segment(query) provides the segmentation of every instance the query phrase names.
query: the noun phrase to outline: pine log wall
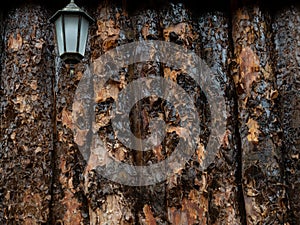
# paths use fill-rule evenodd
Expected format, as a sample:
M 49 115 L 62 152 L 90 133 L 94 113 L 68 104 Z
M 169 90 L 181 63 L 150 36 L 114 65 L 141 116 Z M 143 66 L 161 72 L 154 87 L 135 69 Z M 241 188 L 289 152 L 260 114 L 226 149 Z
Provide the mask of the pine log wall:
M 65 6 L 68 1 L 23 1 L 13 0 L 8 6 L 0 8 L 0 52 L 1 56 L 0 97 L 0 128 L 0 224 L 7 225 L 23 224 L 28 225 L 82 225 L 118 224 L 230 225 L 296 225 L 300 223 L 300 4 L 295 1 L 287 1 L 279 4 L 269 1 L 221 1 L 213 0 L 200 6 L 190 1 L 91 1 L 77 0 L 77 4 L 86 10 L 96 21 L 90 28 L 86 56 L 75 68 L 75 74 L 69 75 L 68 66 L 58 59 L 53 26 L 48 20 L 55 11 Z M 86 161 L 78 146 L 86 141 L 87 133 L 84 129 L 74 135 L 72 119 L 73 101 L 80 81 L 88 73 L 90 63 L 96 63 L 101 55 L 117 46 L 141 40 L 156 40 L 173 42 L 195 52 L 213 69 L 224 93 L 227 113 L 226 131 L 214 160 L 205 171 L 198 170 L 202 151 L 197 150 L 183 168 L 163 182 L 153 185 L 133 187 L 113 182 L 101 176 L 95 168 L 97 157 L 92 151 Z M 102 92 L 94 86 L 89 87 L 95 91 L 95 122 L 94 127 L 111 155 L 122 162 L 138 166 L 152 164 L 169 157 L 180 137 L 179 132 L 168 132 L 164 141 L 158 148 L 148 152 L 140 152 L 124 147 L 115 137 L 109 115 L 115 96 L 131 82 L 142 77 L 157 76 L 173 80 L 195 99 L 202 131 L 198 145 L 204 147 L 208 141 L 210 117 L 205 95 L 201 94 L 201 88 L 181 70 L 176 70 L 161 62 L 143 62 L 125 66 L 112 78 Z M 179 118 L 171 104 L 161 99 L 144 99 L 133 107 L 131 117 L 132 132 L 138 137 L 146 137 L 149 123 L 153 117 L 163 118 L 168 125 L 175 125 Z M 140 93 L 135 93 L 137 100 Z

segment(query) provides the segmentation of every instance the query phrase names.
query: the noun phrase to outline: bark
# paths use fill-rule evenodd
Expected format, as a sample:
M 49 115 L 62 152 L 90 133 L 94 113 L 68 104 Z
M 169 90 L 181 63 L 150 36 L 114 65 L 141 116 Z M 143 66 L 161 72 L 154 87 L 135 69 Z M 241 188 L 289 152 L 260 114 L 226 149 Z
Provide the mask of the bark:
M 196 124 L 203 129 L 198 141 L 198 148 L 193 155 L 190 160 L 186 163 L 185 167 L 179 168 L 166 180 L 166 197 L 167 203 L 166 207 L 168 218 L 168 222 L 172 224 L 207 224 L 209 220 L 208 209 L 209 207 L 207 185 L 208 181 L 208 176 L 206 171 L 202 171 L 199 167 L 201 160 L 205 143 L 207 142 L 208 126 L 208 112 L 205 108 L 205 98 L 200 87 L 195 82 L 182 68 L 177 69 L 172 67 L 174 65 L 167 65 L 163 64 L 162 66 L 164 79 L 169 79 L 176 83 L 183 88 L 188 95 L 192 97 L 200 118 L 200 124 Z M 169 41 L 187 48 L 192 51 L 196 51 L 200 54 L 199 50 L 201 46 L 198 38 L 200 38 L 197 32 L 197 23 L 194 22 L 190 11 L 183 3 L 172 3 L 161 10 L 160 17 L 160 22 L 163 35 L 164 41 Z M 169 156 L 176 147 L 176 143 L 179 139 L 183 138 L 178 131 L 175 133 L 170 133 L 169 139 L 167 139 L 164 147 Z M 174 112 L 171 118 L 167 118 L 167 121 L 170 120 L 170 125 L 179 128 L 178 120 L 182 119 Z M 182 102 L 182 96 L 176 94 L 172 97 L 177 99 Z
M 212 224 L 241 224 L 244 218 L 244 203 L 241 191 L 241 163 L 239 158 L 241 153 L 239 132 L 237 130 L 237 117 L 236 113 L 237 106 L 235 88 L 233 80 L 231 76 L 229 64 L 232 57 L 232 50 L 230 28 L 230 22 L 228 16 L 223 12 L 218 11 L 211 13 L 205 13 L 199 18 L 200 37 L 202 46 L 201 51 L 202 57 L 210 67 L 216 74 L 218 80 L 223 91 L 227 107 L 227 113 L 226 134 L 223 138 L 218 154 L 213 166 L 209 172 L 209 184 L 207 188 L 209 199 L 209 222 Z
M 136 213 L 139 224 L 165 224 L 167 220 L 166 203 L 166 183 L 161 183 L 153 185 L 137 187 L 135 196 L 136 196 Z M 142 99 L 141 94 L 134 90 L 132 90 L 134 93 L 136 103 L 131 115 L 132 131 L 141 140 L 149 135 L 149 122 L 156 116 L 162 118 L 164 113 L 163 107 L 163 103 L 161 99 L 151 98 Z M 135 12 L 132 17 L 132 23 L 134 35 L 134 41 L 151 40 L 162 40 L 162 33 L 160 29 L 159 18 L 158 12 L 154 10 L 144 10 L 142 11 Z M 161 62 L 142 62 L 140 63 L 135 63 L 132 68 L 129 80 L 131 82 L 140 78 L 158 76 L 162 76 Z M 159 144 L 156 148 L 145 152 L 135 151 L 134 153 L 135 165 L 149 165 L 161 161 L 165 156 L 162 144 Z M 153 130 L 158 131 L 160 127 L 152 127 Z M 141 148 L 143 143 L 139 143 Z
M 82 174 L 83 174 L 86 163 L 83 158 L 75 141 L 79 138 L 84 138 L 81 136 L 76 138 L 72 121 L 72 106 L 76 89 L 79 81 L 84 71 L 84 64 L 80 64 L 76 66 L 74 75 L 71 75 L 68 66 L 64 65 L 58 58 L 55 59 L 54 84 L 54 91 L 55 99 L 54 112 L 55 120 L 54 135 L 55 139 L 54 150 L 55 152 L 52 166 L 54 170 L 53 176 L 51 214 L 51 219 L 50 223 L 57 224 L 73 224 L 88 223 L 89 219 L 88 220 L 87 200 L 84 194 L 84 182 Z
M 283 202 L 285 191 L 283 180 L 282 171 L 283 166 L 282 161 L 281 144 L 281 136 L 282 130 L 279 121 L 278 105 L 275 103 L 278 96 L 278 89 L 276 85 L 276 79 L 273 61 L 271 56 L 273 51 L 271 22 L 271 18 L 268 12 L 264 11 L 257 5 L 238 8 L 234 13 L 232 25 L 233 31 L 232 35 L 234 44 L 235 65 L 233 70 L 238 96 L 238 118 L 240 125 L 240 129 L 242 153 L 242 166 L 243 188 L 245 203 L 247 224 L 283 224 L 286 208 Z
M 1 58 L 0 95 L 1 101 L 0 128 L 0 224 L 53 224 L 58 225 L 95 224 L 225 224 L 298 224 L 300 220 L 299 157 L 300 145 L 299 118 L 299 66 L 300 12 L 299 7 L 281 3 L 289 7 L 270 12 L 263 7 L 263 3 L 255 5 L 246 1 L 231 1 L 231 11 L 227 1 L 215 7 L 197 8 L 196 4 L 157 0 L 147 3 L 121 2 L 89 2 L 79 1 L 96 20 L 90 30 L 86 56 L 83 61 L 75 66 L 75 73 L 70 73 L 70 67 L 58 59 L 52 26 L 47 20 L 57 8 L 51 13 L 34 0 L 27 6 L 17 0 L 18 6 L 6 12 L 0 9 L 0 48 Z M 184 139 L 180 129 L 182 120 L 172 104 L 164 99 L 152 97 L 141 99 L 141 93 L 133 90 L 135 103 L 130 113 L 131 132 L 140 139 L 136 146 L 143 147 L 141 140 L 146 138 L 154 131 L 161 131 L 159 126 L 153 127 L 151 120 L 158 119 L 166 122 L 166 137 L 146 153 L 135 150 L 122 143 L 112 125 L 113 103 L 117 101 L 120 92 L 129 88 L 129 84 L 142 78 L 162 77 L 179 85 L 195 102 L 201 130 L 197 143 L 197 148 L 184 167 L 178 169 L 164 182 L 152 185 L 132 187 L 112 181 L 101 173 L 111 158 L 134 166 L 152 165 L 169 157 L 176 148 L 179 140 Z M 226 105 L 226 131 L 220 142 L 214 159 L 204 171 L 200 166 L 209 140 L 210 136 L 211 112 L 203 89 L 185 71 L 160 62 L 142 62 L 124 66 L 104 84 L 98 71 L 102 65 L 99 57 L 110 50 L 128 43 L 142 40 L 161 40 L 178 44 L 198 54 L 214 72 L 223 92 Z M 176 93 L 171 98 L 181 101 L 183 97 Z M 164 94 L 171 94 L 173 90 L 165 89 Z M 95 117 L 90 117 L 92 109 Z
M 299 195 L 300 191 L 299 186 L 299 168 L 300 132 L 299 134 L 300 120 L 299 114 L 300 110 L 299 105 L 300 100 L 299 93 L 300 88 L 299 83 L 300 76 L 299 73 L 299 47 L 300 33 L 299 26 L 300 22 L 299 18 L 300 14 L 300 9 L 293 6 L 291 6 L 279 11 L 275 16 L 275 20 L 273 25 L 275 36 L 275 58 L 276 64 L 277 84 L 279 93 L 278 100 L 281 111 L 280 116 L 283 132 L 283 143 L 282 147 L 285 170 L 285 175 L 287 187 L 288 204 L 290 208 L 287 221 L 291 224 L 298 224 L 300 220 L 300 200 Z M 289 28 L 293 26 L 293 30 Z
M 50 62 L 54 59 L 50 53 L 53 44 L 51 30 L 47 21 L 49 12 L 39 5 L 23 5 L 9 12 L 5 22 L 5 28 L 3 60 L 1 78 L 1 88 L 3 95 L 1 93 L 1 151 L 0 160 L 1 176 L 0 180 L 1 194 L 0 224 L 39 224 L 46 223 L 49 218 L 49 205 L 51 198 L 51 191 L 52 169 L 51 160 L 53 148 L 53 104 L 52 81 L 53 67 Z
M 102 163 L 94 164 L 93 157 L 98 157 L 91 152 L 85 174 L 85 187 L 87 192 L 89 204 L 90 220 L 90 224 L 135 224 L 137 220 L 135 213 L 136 202 L 134 194 L 136 190 L 122 184 L 116 183 L 105 177 L 101 177 L 101 173 L 96 167 Z M 115 74 L 104 84 L 100 86 L 103 82 L 98 76 L 93 78 L 93 84 L 94 96 L 93 103 L 96 104 L 96 120 L 93 126 L 96 139 L 102 140 L 105 153 L 104 164 L 104 168 L 107 159 L 118 160 L 124 163 L 134 164 L 134 156 L 133 152 L 121 143 L 114 132 L 111 122 L 111 118 L 110 114 L 111 108 L 120 90 L 127 86 L 129 70 L 128 64 L 120 70 L 120 74 Z M 91 40 L 92 58 L 92 62 L 95 69 L 93 73 L 97 74 L 97 67 L 101 67 L 101 61 L 97 61 L 101 53 L 104 53 L 120 45 L 125 44 L 134 39 L 131 22 L 125 9 L 119 5 L 104 3 L 99 5 L 97 9 L 94 13 L 97 20 L 97 24 L 96 29 L 92 31 L 92 36 L 95 37 Z
M 53 108 L 54 118 L 54 150 L 52 166 L 53 170 L 52 195 L 49 224 L 65 225 L 82 224 L 92 224 L 89 211 L 88 201 L 88 197 L 85 192 L 85 170 L 87 163 L 80 148 L 86 140 L 87 129 L 89 129 L 88 124 L 84 120 L 80 125 L 74 121 L 73 109 L 81 102 L 75 98 L 80 96 L 75 95 L 81 79 L 86 79 L 86 75 L 89 71 L 89 58 L 91 54 L 88 41 L 86 52 L 86 57 L 73 68 L 73 73 L 71 66 L 65 63 L 59 59 L 56 44 L 52 53 L 55 57 L 52 62 L 54 67 L 53 74 L 53 90 L 55 103 Z M 52 24 L 51 30 L 54 31 L 54 25 Z M 82 130 L 75 129 L 82 126 Z M 90 96 L 83 97 L 90 99 Z
M 4 104 L 6 101 L 4 95 L 4 87 L 2 81 L 2 73 L 1 71 L 0 78 L 0 103 L 1 101 L 0 107 L 1 111 L 0 122 L 1 132 L 0 136 L 1 140 L 1 145 L 0 143 L 1 150 L 3 147 L 1 146 L 3 146 L 2 142 L 3 138 L 2 129 L 4 129 L 4 127 L 2 124 L 4 123 L 2 114 L 4 114 Z M 4 27 L 4 23 L 3 12 L 1 9 L 0 14 L 0 31 L 1 35 L 0 42 L 0 63 L 1 61 L 0 68 L 2 72 L 2 67 L 3 63 L 2 58 L 3 60 L 3 41 Z M 3 200 L 3 189 L 1 186 L 0 193 L 0 209 L 1 207 L 0 214 L 0 218 L 4 218 L 3 217 L 3 207 L 4 209 Z M 2 150 L 1 152 L 1 157 L 2 155 Z M 0 220 L 1 222 L 1 219 Z

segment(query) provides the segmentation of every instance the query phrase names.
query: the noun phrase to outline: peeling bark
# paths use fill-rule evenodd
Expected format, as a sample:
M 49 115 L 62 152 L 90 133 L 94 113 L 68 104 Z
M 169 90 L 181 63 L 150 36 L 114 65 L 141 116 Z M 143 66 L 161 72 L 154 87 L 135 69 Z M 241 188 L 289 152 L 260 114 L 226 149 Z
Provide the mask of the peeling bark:
M 282 137 L 283 141 L 282 149 L 283 153 L 283 160 L 285 160 L 285 175 L 287 187 L 287 194 L 289 207 L 287 221 L 291 224 L 298 224 L 300 220 L 300 204 L 299 171 L 300 138 L 300 107 L 300 97 L 299 93 L 300 88 L 299 83 L 300 77 L 299 62 L 299 49 L 300 31 L 299 27 L 300 23 L 300 9 L 292 6 L 279 11 L 275 16 L 275 20 L 273 25 L 275 34 L 275 53 L 276 69 L 278 92 L 278 100 L 280 111 L 280 120 L 282 125 L 283 133 Z
M 55 103 L 53 111 L 55 119 L 54 136 L 55 140 L 54 151 L 52 166 L 54 170 L 53 176 L 52 193 L 51 216 L 50 224 L 64 225 L 83 224 L 90 224 L 88 204 L 87 206 L 87 197 L 85 193 L 84 179 L 83 174 L 87 163 L 84 159 L 82 154 L 79 149 L 79 146 L 86 141 L 85 138 L 87 133 L 86 130 L 76 133 L 75 128 L 76 124 L 73 120 L 72 115 L 75 100 L 75 93 L 79 83 L 87 69 L 89 61 L 85 58 L 82 62 L 76 65 L 74 69 L 74 75 L 70 71 L 70 65 L 64 63 L 58 57 L 57 46 L 55 46 L 55 50 L 52 54 L 56 56 L 53 61 L 55 68 L 53 72 L 53 88 Z M 90 53 L 87 48 L 86 52 L 88 56 Z
M 89 209 L 91 224 L 135 224 L 136 218 L 134 213 L 136 205 L 134 193 L 135 189 L 124 185 L 113 182 L 106 178 L 101 176 L 101 173 L 98 173 L 97 166 L 101 166 L 101 164 L 90 166 L 91 159 L 94 157 L 92 151 L 85 172 L 85 183 L 86 193 L 88 197 L 89 205 Z M 99 77 L 93 77 L 93 88 L 95 96 L 94 102 L 96 105 L 96 120 L 93 126 L 97 138 L 101 139 L 104 144 L 103 149 L 106 155 L 104 162 L 109 158 L 130 164 L 134 163 L 133 155 L 130 149 L 128 149 L 117 139 L 112 126 L 110 113 L 113 102 L 117 99 L 118 93 L 126 86 L 129 72 L 128 66 L 125 66 L 120 73 L 112 76 L 106 84 L 102 85 L 103 81 L 99 80 Z M 133 31 L 131 26 L 131 22 L 126 11 L 118 5 L 104 3 L 99 5 L 96 11 L 97 26 L 91 42 L 92 56 L 92 62 L 94 66 L 94 73 L 97 73 L 98 64 L 97 59 L 100 55 L 120 45 L 127 43 L 133 39 Z
M 283 202 L 285 191 L 282 174 L 283 166 L 281 156 L 281 148 L 282 144 L 281 139 L 282 130 L 279 121 L 278 105 L 276 103 L 276 95 L 273 94 L 277 92 L 276 79 L 272 57 L 273 48 L 272 39 L 271 18 L 268 12 L 262 11 L 259 6 L 240 7 L 235 11 L 232 24 L 233 33 L 235 64 L 233 71 L 238 97 L 240 132 L 242 143 L 242 162 L 243 188 L 245 203 L 247 224 L 283 224 L 286 208 Z
M 1 71 L 0 76 L 0 113 L 1 111 L 0 120 L 0 124 L 1 132 L 0 137 L 1 141 L 0 148 L 0 158 L 1 160 L 3 146 L 2 142 L 4 142 L 4 138 L 3 137 L 4 131 L 1 130 L 5 128 L 2 126 L 4 118 L 3 118 L 2 114 L 4 114 L 4 103 L 6 103 L 6 100 L 4 94 L 4 86 L 2 82 L 3 78 L 3 75 Z M 3 29 L 4 31 L 3 13 L 4 12 L 0 11 L 0 31 L 1 35 L 0 42 L 0 63 L 1 61 L 0 68 L 2 72 L 3 62 L 3 33 L 4 35 Z M 2 187 L 0 187 L 0 221 L 2 220 L 3 216 L 3 211 L 4 207 L 3 202 L 3 191 L 4 191 Z M 2 166 L 0 169 L 0 170 L 2 174 Z
M 238 141 L 239 135 L 236 131 L 237 122 L 236 115 L 235 89 L 233 80 L 230 74 L 230 69 L 229 64 L 232 57 L 232 52 L 230 40 L 230 22 L 226 14 L 222 12 L 216 12 L 212 13 L 206 13 L 199 18 L 199 26 L 202 46 L 201 51 L 203 58 L 213 71 L 217 74 L 220 85 L 225 94 L 224 95 L 227 107 L 227 112 L 228 116 L 226 126 L 226 135 L 224 136 L 223 143 L 220 143 L 220 148 L 213 167 L 209 173 L 209 184 L 207 188 L 209 199 L 209 222 L 212 224 L 241 224 L 241 216 L 244 212 L 241 206 L 244 202 L 240 198 L 238 183 L 240 182 L 239 178 L 238 155 L 240 150 Z
M 148 225 L 165 224 L 242 224 L 298 224 L 300 220 L 299 157 L 300 146 L 299 67 L 300 12 L 299 7 L 290 5 L 277 11 L 263 10 L 268 3 L 253 4 L 247 1 L 216 2 L 218 6 L 198 9 L 194 3 L 156 0 L 148 3 L 125 1 L 121 3 L 105 1 L 100 3 L 79 1 L 79 5 L 86 7 L 96 20 L 90 30 L 86 57 L 75 68 L 75 74 L 70 74 L 69 65 L 65 65 L 58 57 L 53 35 L 53 26 L 48 23 L 48 19 L 52 14 L 36 1 L 29 1 L 29 6 L 18 0 L 18 6 L 2 14 L 4 10 L 0 9 L 0 51 L 1 55 L 0 110 L 0 224 L 53 224 L 58 225 L 97 224 L 144 224 Z M 127 147 L 118 139 L 111 122 L 112 105 L 121 91 L 127 88 L 130 83 L 140 78 L 159 76 L 172 81 L 184 89 L 196 102 L 201 128 L 197 149 L 185 166 L 179 169 L 164 182 L 154 185 L 134 187 L 116 183 L 106 178 L 99 172 L 109 158 L 137 166 L 154 164 L 168 158 L 174 150 L 183 134 L 179 116 L 171 103 L 154 96 L 140 100 L 140 93 L 135 92 L 136 102 L 130 113 L 131 130 L 141 141 L 150 135 L 151 120 L 156 119 L 164 120 L 167 125 L 165 139 L 146 152 L 137 151 Z M 161 40 L 175 43 L 197 53 L 214 71 L 224 93 L 227 113 L 226 130 L 214 160 L 205 171 L 198 169 L 203 159 L 210 132 L 210 113 L 205 94 L 197 84 L 183 71 L 159 62 L 143 62 L 125 66 L 101 88 L 103 80 L 95 75 L 101 64 L 98 59 L 105 52 L 130 42 L 143 40 Z M 79 121 L 91 112 L 80 105 L 85 101 L 93 101 L 96 117 L 86 121 Z M 90 81 L 81 94 L 76 92 L 80 81 L 85 79 Z M 229 3 L 232 11 L 221 7 Z M 173 98 L 182 99 L 178 93 Z M 48 7 L 53 2 L 45 1 Z M 74 123 L 74 110 L 77 121 Z M 136 10 L 128 12 L 128 8 Z M 153 127 L 158 131 L 160 127 Z
M 207 173 L 200 171 L 198 167 L 203 153 L 203 147 L 206 140 L 208 115 L 204 108 L 205 106 L 205 97 L 201 94 L 201 87 L 198 87 L 192 79 L 189 79 L 189 75 L 184 73 L 184 71 L 175 69 L 163 64 L 163 74 L 166 79 L 170 79 L 182 87 L 197 103 L 196 107 L 201 118 L 199 126 L 203 127 L 201 142 L 197 143 L 199 148 L 188 162 L 184 168 L 179 169 L 167 179 L 166 184 L 167 211 L 168 215 L 168 222 L 172 224 L 208 224 L 208 195 L 207 188 L 208 178 Z M 193 21 L 191 13 L 182 3 L 175 4 L 171 3 L 170 5 L 162 10 L 160 14 L 160 22 L 163 33 L 164 41 L 169 41 L 183 46 L 193 51 L 199 50 L 200 46 L 198 39 L 197 26 Z M 176 133 L 172 133 L 167 140 L 165 148 L 169 154 L 176 148 L 176 142 L 181 136 Z M 179 121 L 174 112 L 174 119 L 170 120 L 175 122 L 174 126 L 178 126 L 175 121 Z M 180 99 L 182 97 L 174 95 L 174 98 Z
M 1 75 L 1 88 L 3 95 L 1 93 L 1 127 L 0 180 L 1 205 L 0 214 L 0 224 L 37 224 L 46 223 L 49 218 L 49 205 L 51 198 L 51 182 L 52 176 L 51 159 L 53 148 L 53 124 L 52 109 L 53 105 L 52 78 L 53 65 L 49 61 L 53 59 L 50 53 L 53 44 L 51 30 L 47 21 L 48 11 L 37 5 L 29 5 L 20 7 L 10 11 L 5 21 L 5 36 L 3 52 L 3 69 Z
M 137 187 L 135 195 L 136 199 L 136 208 L 135 212 L 140 224 L 162 224 L 166 222 L 167 215 L 166 210 L 166 188 L 164 183 L 147 186 Z M 135 99 L 136 103 L 132 111 L 131 117 L 132 131 L 135 135 L 141 139 L 146 138 L 149 133 L 149 124 L 155 116 L 162 118 L 163 116 L 162 101 L 158 98 L 153 98 L 141 99 L 141 93 L 132 90 L 135 94 Z M 132 16 L 132 23 L 134 34 L 134 41 L 151 40 L 162 40 L 162 34 L 159 25 L 159 14 L 154 10 L 147 10 L 139 12 Z M 129 81 L 131 82 L 140 78 L 157 76 L 161 76 L 161 64 L 158 62 L 144 62 L 140 63 L 136 63 L 131 66 L 131 70 L 129 76 Z M 165 157 L 162 143 L 160 143 L 152 149 L 145 152 L 138 151 L 134 151 L 134 165 L 150 165 L 150 163 L 156 163 L 164 159 Z M 159 132 L 160 128 L 158 127 L 152 127 L 153 130 Z

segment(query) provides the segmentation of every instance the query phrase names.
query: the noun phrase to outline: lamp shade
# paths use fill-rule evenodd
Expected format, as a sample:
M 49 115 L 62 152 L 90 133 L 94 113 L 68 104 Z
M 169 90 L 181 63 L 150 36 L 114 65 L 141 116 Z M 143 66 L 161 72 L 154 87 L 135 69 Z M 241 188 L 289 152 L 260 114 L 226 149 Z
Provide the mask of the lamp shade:
M 58 11 L 50 18 L 50 22 L 54 23 L 55 27 L 56 37 L 59 55 L 65 63 L 72 64 L 76 64 L 84 57 L 87 40 L 88 34 L 89 24 L 94 21 L 89 15 L 77 6 L 72 0 L 66 7 Z

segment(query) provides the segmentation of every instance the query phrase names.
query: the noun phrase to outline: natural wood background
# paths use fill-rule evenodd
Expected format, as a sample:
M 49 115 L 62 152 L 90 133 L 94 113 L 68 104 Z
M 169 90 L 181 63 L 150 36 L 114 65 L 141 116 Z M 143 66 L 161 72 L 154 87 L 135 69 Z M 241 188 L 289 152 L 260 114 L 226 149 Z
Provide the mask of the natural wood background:
M 96 1 L 76 1 L 97 20 L 90 30 L 86 58 L 77 66 L 74 76 L 69 75 L 66 67 L 57 57 L 52 24 L 48 22 L 49 16 L 69 2 L 33 1 L 22 1 L 14 0 L 0 10 L 1 89 L 0 177 L 0 224 L 22 224 L 31 225 L 40 224 L 63 225 L 90 224 L 225 224 L 265 224 L 300 225 L 300 5 L 295 1 L 286 1 L 279 4 L 269 1 L 213 1 L 197 5 L 188 1 Z M 93 160 L 85 161 L 74 140 L 71 117 L 73 98 L 79 82 L 90 63 L 94 62 L 100 55 L 116 46 L 143 39 L 166 40 L 185 46 L 194 51 L 206 61 L 209 66 L 218 71 L 217 77 L 225 93 L 228 117 L 225 136 L 214 162 L 206 171 L 199 171 L 197 165 L 200 152 L 196 152 L 184 168 L 163 183 L 144 187 L 131 187 L 111 182 L 93 170 Z M 122 73 L 111 82 L 105 96 L 98 96 L 97 125 L 100 137 L 110 146 L 118 141 L 109 139 L 107 135 L 114 136 L 108 115 L 116 90 L 120 90 L 133 80 L 151 74 L 166 77 L 171 77 L 189 93 L 198 99 L 197 109 L 201 112 L 200 121 L 204 131 L 200 139 L 205 145 L 209 132 L 209 117 L 205 100 L 196 84 L 182 73 L 159 63 L 141 63 L 124 67 Z M 179 135 L 170 133 L 160 152 L 155 151 L 141 154 L 121 147 L 109 147 L 111 154 L 124 162 L 140 165 L 167 157 Z M 152 112 L 156 110 L 159 116 L 166 116 L 171 108 L 164 102 L 145 102 L 136 105 L 132 118 L 133 130 L 138 136 L 143 136 Z M 176 118 L 175 114 L 167 118 L 171 124 Z

